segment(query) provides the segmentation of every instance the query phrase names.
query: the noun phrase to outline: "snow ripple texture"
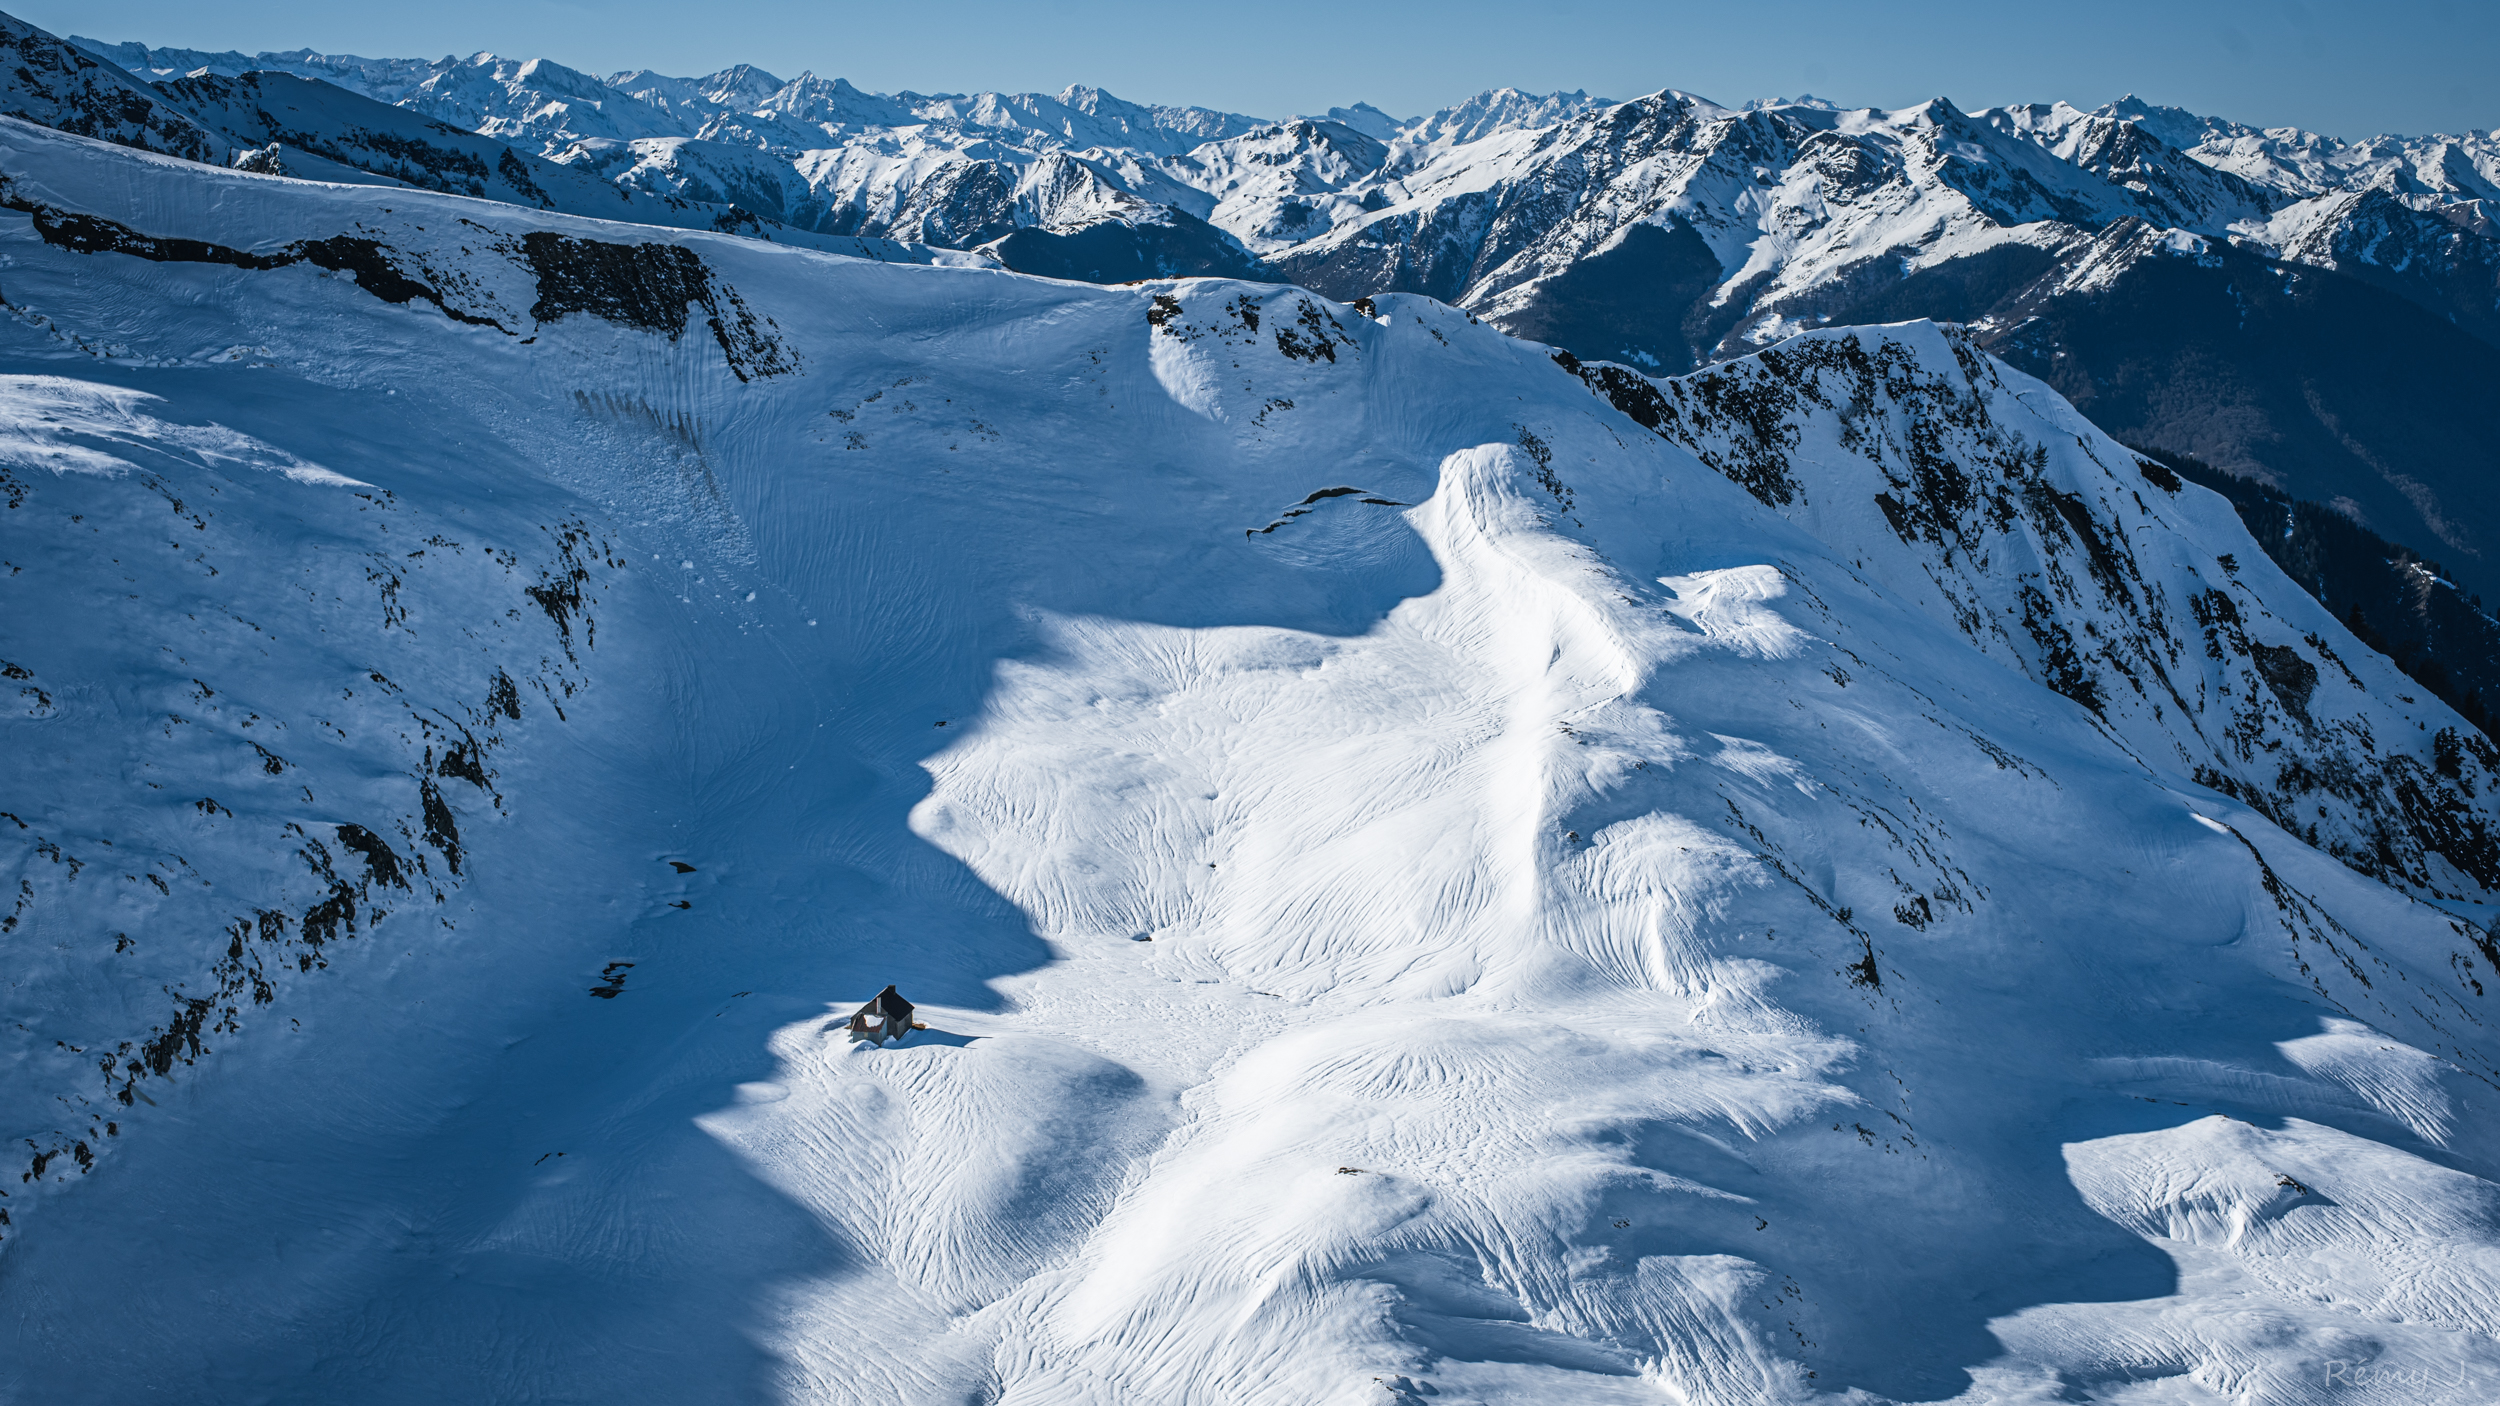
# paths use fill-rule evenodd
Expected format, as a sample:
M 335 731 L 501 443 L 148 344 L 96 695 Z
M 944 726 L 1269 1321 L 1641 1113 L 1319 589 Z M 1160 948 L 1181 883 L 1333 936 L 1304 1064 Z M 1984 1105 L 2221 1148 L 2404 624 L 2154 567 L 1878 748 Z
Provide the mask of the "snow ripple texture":
M 212 169 L 1 123 L 0 336 L 6 951 L 0 1114 L 30 1159 L 0 1201 L 0 1395 L 19 1400 L 1181 1403 L 2453 1402 L 2500 1393 L 2492 942 L 2448 831 L 2384 859 L 2328 843 L 2408 806 L 2488 822 L 2487 755 L 2270 567 L 2218 499 L 2165 487 L 2046 391 L 1924 325 L 1826 334 L 1887 367 L 1863 404 L 1798 352 L 1679 382 L 1580 366 L 1416 295 L 1337 304 L 1293 288 L 1208 280 L 1098 288 Z M 2283 764 L 2361 748 L 2375 748 L 2311 843 L 2274 804 Z M 883 1049 L 848 1041 L 842 1017 L 892 980 L 931 1028 Z M 1919 477 L 1938 455 L 1978 487 L 1965 519 Z M 2186 624 L 2201 591 L 2230 601 L 2247 641 Z M 2054 624 L 2098 694 L 2042 651 Z

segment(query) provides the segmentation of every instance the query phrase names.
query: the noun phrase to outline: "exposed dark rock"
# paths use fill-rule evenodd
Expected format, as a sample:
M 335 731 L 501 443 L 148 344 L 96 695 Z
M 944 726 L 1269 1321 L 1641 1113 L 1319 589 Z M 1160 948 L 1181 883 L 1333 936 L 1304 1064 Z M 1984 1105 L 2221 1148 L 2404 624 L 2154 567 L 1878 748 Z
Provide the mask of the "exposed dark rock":
M 2296 500 L 2252 480 L 2225 473 L 2194 457 L 2139 447 L 2144 474 L 2191 481 L 2225 495 L 2266 554 L 2367 643 L 2486 733 L 2492 730 L 2492 711 L 2500 702 L 2500 623 L 2444 567 L 2372 532 L 2324 505 Z
M 5 178 L 0 178 L 0 206 L 30 213 L 38 235 L 48 244 L 86 254 L 118 253 L 157 262 L 214 264 L 262 272 L 300 263 L 349 274 L 360 288 L 394 305 L 424 300 L 456 321 L 506 330 L 493 320 L 451 305 L 434 287 L 408 274 L 378 241 L 346 235 L 294 244 L 274 253 L 260 254 L 196 240 L 148 236 L 122 224 L 90 215 L 61 211 L 24 199 Z
M 728 285 L 716 285 L 708 267 L 694 251 L 673 243 L 615 244 L 533 230 L 522 237 L 523 254 L 538 280 L 539 297 L 530 314 L 542 323 L 581 313 L 677 338 L 684 332 L 692 307 L 700 307 L 733 372 L 741 381 L 795 371 L 796 355 L 780 342 L 770 318 L 759 320 Z
M 686 329 L 690 305 L 711 306 L 710 271 L 693 251 L 672 243 L 623 244 L 580 239 L 544 231 L 531 231 L 522 237 L 523 250 L 539 287 L 531 317 L 549 323 L 579 312 L 676 338 Z
M 457 876 L 461 873 L 462 850 L 456 820 L 432 777 L 420 777 L 420 803 L 426 841 L 442 853 L 452 875 Z
M 543 323 L 582 313 L 678 339 L 698 306 L 732 370 L 741 381 L 790 373 L 798 363 L 769 318 L 758 318 L 733 288 L 716 282 L 698 254 L 680 245 L 666 243 L 614 244 L 532 230 L 520 240 L 522 257 L 537 280 L 538 296 L 530 315 Z M 54 246 L 88 254 L 119 253 L 159 262 L 204 263 L 262 272 L 301 263 L 349 275 L 361 289 L 395 305 L 424 300 L 455 321 L 513 332 L 495 319 L 464 308 L 406 263 L 406 256 L 375 239 L 345 235 L 296 243 L 271 253 L 258 253 L 196 240 L 154 237 L 102 217 L 58 210 L 27 199 L 0 177 L 0 206 L 30 213 L 39 236 Z
M 2156 750 L 2199 744 L 2202 756 L 2181 752 L 2196 782 L 2232 796 L 2362 873 L 2434 893 L 2453 883 L 2431 855 L 2484 888 L 2500 882 L 2500 840 L 2482 801 L 2500 781 L 2500 751 L 2470 732 L 2434 744 L 2432 757 L 2382 744 L 2349 700 L 2362 683 L 2330 641 L 2313 632 L 2286 639 L 2281 623 L 2249 601 L 2243 565 L 2224 553 L 2205 571 L 2149 579 L 2128 533 L 2146 530 L 2153 506 L 2211 469 L 2177 458 L 2116 463 L 2084 443 L 2079 492 L 2049 481 L 2049 445 L 2033 440 L 2038 422 L 1999 423 L 1988 407 L 2016 390 L 1968 332 L 1946 328 L 1939 343 L 1872 329 L 1803 338 L 1751 357 L 1665 381 L 1563 355 L 1555 360 L 1600 395 L 1779 511 L 1817 510 L 1794 459 L 1808 429 L 1847 458 L 1814 466 L 1821 486 L 1880 473 L 1873 497 L 1890 541 L 1844 544 L 1850 552 L 1907 551 L 1891 579 L 1897 589 L 1926 597 L 1975 644 L 2088 710 L 2115 741 Z M 2380 553 L 2372 577 L 2382 589 L 2401 579 L 2440 603 L 2457 640 L 2500 640 L 2500 629 L 2432 569 Z M 2280 497 L 2242 507 L 2260 543 L 2299 558 Z M 2379 549 L 2356 540 L 2345 549 L 2358 561 Z M 2336 703 L 2320 707 L 2331 676 Z
M 2252 644 L 2251 653 L 2259 672 L 2289 713 L 2305 721 L 2308 717 L 2308 700 L 2315 690 L 2318 679 L 2317 668 L 2292 647 Z
M 381 838 L 363 826 L 352 824 L 343 824 L 335 828 L 340 844 L 364 857 L 370 875 L 374 881 L 402 888 L 409 886 L 399 858 Z

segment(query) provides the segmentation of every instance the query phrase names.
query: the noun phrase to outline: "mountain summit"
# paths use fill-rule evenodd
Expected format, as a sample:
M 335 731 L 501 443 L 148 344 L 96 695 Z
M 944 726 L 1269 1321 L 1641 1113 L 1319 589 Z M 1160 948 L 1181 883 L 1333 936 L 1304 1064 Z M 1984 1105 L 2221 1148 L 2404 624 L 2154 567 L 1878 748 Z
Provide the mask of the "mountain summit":
M 2445 411 L 2500 376 L 2500 145 L 2489 132 L 2348 142 L 2287 128 L 2261 129 L 2128 97 L 2092 108 L 2054 101 L 1967 112 L 1942 98 L 1897 111 L 1847 108 L 1813 97 L 1725 106 L 1668 88 L 1627 101 L 1500 88 L 1409 121 L 1360 105 L 1283 121 L 1126 101 L 1081 85 L 1054 94 L 868 94 L 839 79 L 782 79 L 748 65 L 688 79 L 637 71 L 599 79 L 551 62 L 482 54 L 433 62 L 290 53 L 211 53 L 79 40 L 20 72 L 107 59 L 143 87 L 279 71 L 341 87 L 614 185 L 636 199 L 631 219 L 721 228 L 791 242 L 866 237 L 967 254 L 1028 272 L 1106 282 L 1190 274 L 1281 278 L 1342 299 L 1412 291 L 1452 303 L 1515 333 L 1667 375 L 1748 353 L 1814 327 L 1924 317 L 1974 326 L 1988 350 L 2055 387 L 2112 435 L 2319 506 L 2426 559 L 2470 593 L 2500 593 L 2500 525 L 2481 486 L 2500 470 L 2500 450 Z M 202 113 L 204 151 L 239 142 L 295 174 L 337 174 L 325 159 L 397 174 L 405 165 L 311 122 L 279 130 Z M 2438 684 L 2462 705 L 2500 704 L 2500 662 L 2478 647 L 2451 651 Z M 2348 605 L 2386 623 L 2407 613 L 2378 591 Z M 17 110 L 48 123 L 49 97 Z
M 1501 96 L 1436 128 L 1357 108 L 1270 123 L 1101 95 L 878 96 L 813 76 L 591 77 L 488 55 L 427 65 L 300 55 L 159 74 L 18 28 L 0 88 L 0 592 L 0 1133 L 0 1399 L 1178 1404 L 1182 1406 L 2490 1401 L 2500 1376 L 2500 748 L 2327 604 L 2312 551 L 2332 541 L 2422 598 L 2471 598 L 2427 563 L 2187 455 L 2108 432 L 2151 355 L 2354 320 L 2413 338 L 2367 344 L 2385 377 L 2479 334 L 2399 288 L 2213 228 L 2308 217 L 2124 114 Z M 2392 184 L 2360 193 L 2393 236 L 2458 204 Z M 1915 291 L 1979 313 L 1848 319 Z M 2065 396 L 2071 347 L 2132 374 Z M 2430 433 L 2472 434 L 2472 387 L 2455 391 Z M 2358 391 L 2304 387 L 2318 424 Z
M 2224 501 L 2120 445 L 1969 332 L 1921 322 L 1823 331 L 1678 379 L 1575 358 L 1413 293 L 1354 299 L 1221 278 L 1104 286 L 876 260 L 401 187 L 308 182 L 147 153 L 6 119 L 8 674 L 8 1124 L 27 1150 L 0 1229 L 13 1395 L 342 1399 L 1861 1402 L 2074 1400 L 2144 1382 L 2286 1400 L 2363 1339 L 2420 1373 L 2411 1401 L 2479 1402 L 2493 1348 L 2494 810 L 2500 755 L 2274 568 Z M 860 1001 L 899 985 L 924 1029 L 851 1040 Z

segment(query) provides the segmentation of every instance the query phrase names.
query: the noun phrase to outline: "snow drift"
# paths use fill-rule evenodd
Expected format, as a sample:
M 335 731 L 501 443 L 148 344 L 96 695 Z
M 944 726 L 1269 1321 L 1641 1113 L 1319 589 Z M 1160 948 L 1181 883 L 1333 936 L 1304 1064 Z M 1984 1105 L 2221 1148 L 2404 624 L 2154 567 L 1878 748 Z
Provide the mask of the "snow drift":
M 2039 385 L 1927 325 L 1835 332 L 1677 382 L 1569 360 L 1415 295 L 1348 302 L 1222 279 L 1103 288 L 590 221 L 451 196 L 223 171 L 0 123 L 7 716 L 5 1117 L 29 1160 L 0 1203 L 6 1390 L 27 1399 L 1191 1402 L 2486 1401 L 2500 1372 L 2488 854 L 2493 754 L 2271 567 L 2218 497 L 2162 480 Z M 883 1050 L 847 1042 L 842 1016 L 891 980 L 933 1028 Z

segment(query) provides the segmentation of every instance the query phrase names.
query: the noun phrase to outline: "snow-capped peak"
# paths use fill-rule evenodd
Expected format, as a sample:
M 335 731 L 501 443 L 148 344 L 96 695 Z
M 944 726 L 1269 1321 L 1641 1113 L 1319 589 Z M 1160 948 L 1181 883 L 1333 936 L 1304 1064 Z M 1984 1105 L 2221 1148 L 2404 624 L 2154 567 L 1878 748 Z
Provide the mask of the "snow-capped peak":
M 1284 284 L 1197 277 L 1114 287 L 852 258 L 429 192 L 280 179 L 0 120 L 9 306 L 0 321 L 0 790 L 0 1134 L 19 1151 L 0 1232 L 18 1351 L 0 1356 L 10 1399 L 1041 1401 L 1211 1406 L 2144 1399 L 2358 1399 L 2482 1406 L 2500 1369 L 2500 949 L 2482 918 L 2500 871 L 2500 753 L 2273 566 L 2224 501 L 2126 449 L 1967 332 L 1922 322 L 1823 331 L 1677 379 L 1578 360 L 1411 292 L 1339 301 Z M 1522 207 L 1546 195 L 1638 257 L 1692 258 L 1713 191 L 1794 194 L 1784 152 L 1849 202 L 1903 192 L 1935 129 L 1845 131 L 1655 97 L 1565 124 L 1583 166 L 1628 154 L 1631 179 L 1563 181 L 1527 132 L 1492 137 Z M 1011 173 L 1126 219 L 1075 154 L 1052 152 Z M 850 1039 L 845 1014 L 889 984 L 918 1006 L 899 1043 Z M 1989 169 L 2056 161 L 2029 138 L 1968 124 Z M 2354 1359 L 2403 1371 L 2338 1392 Z
M 1319 119 L 1340 124 L 1384 143 L 1395 139 L 1402 130 L 1421 119 L 1398 119 L 1366 102 L 1358 102 L 1351 107 L 1333 107 L 1318 115 Z

